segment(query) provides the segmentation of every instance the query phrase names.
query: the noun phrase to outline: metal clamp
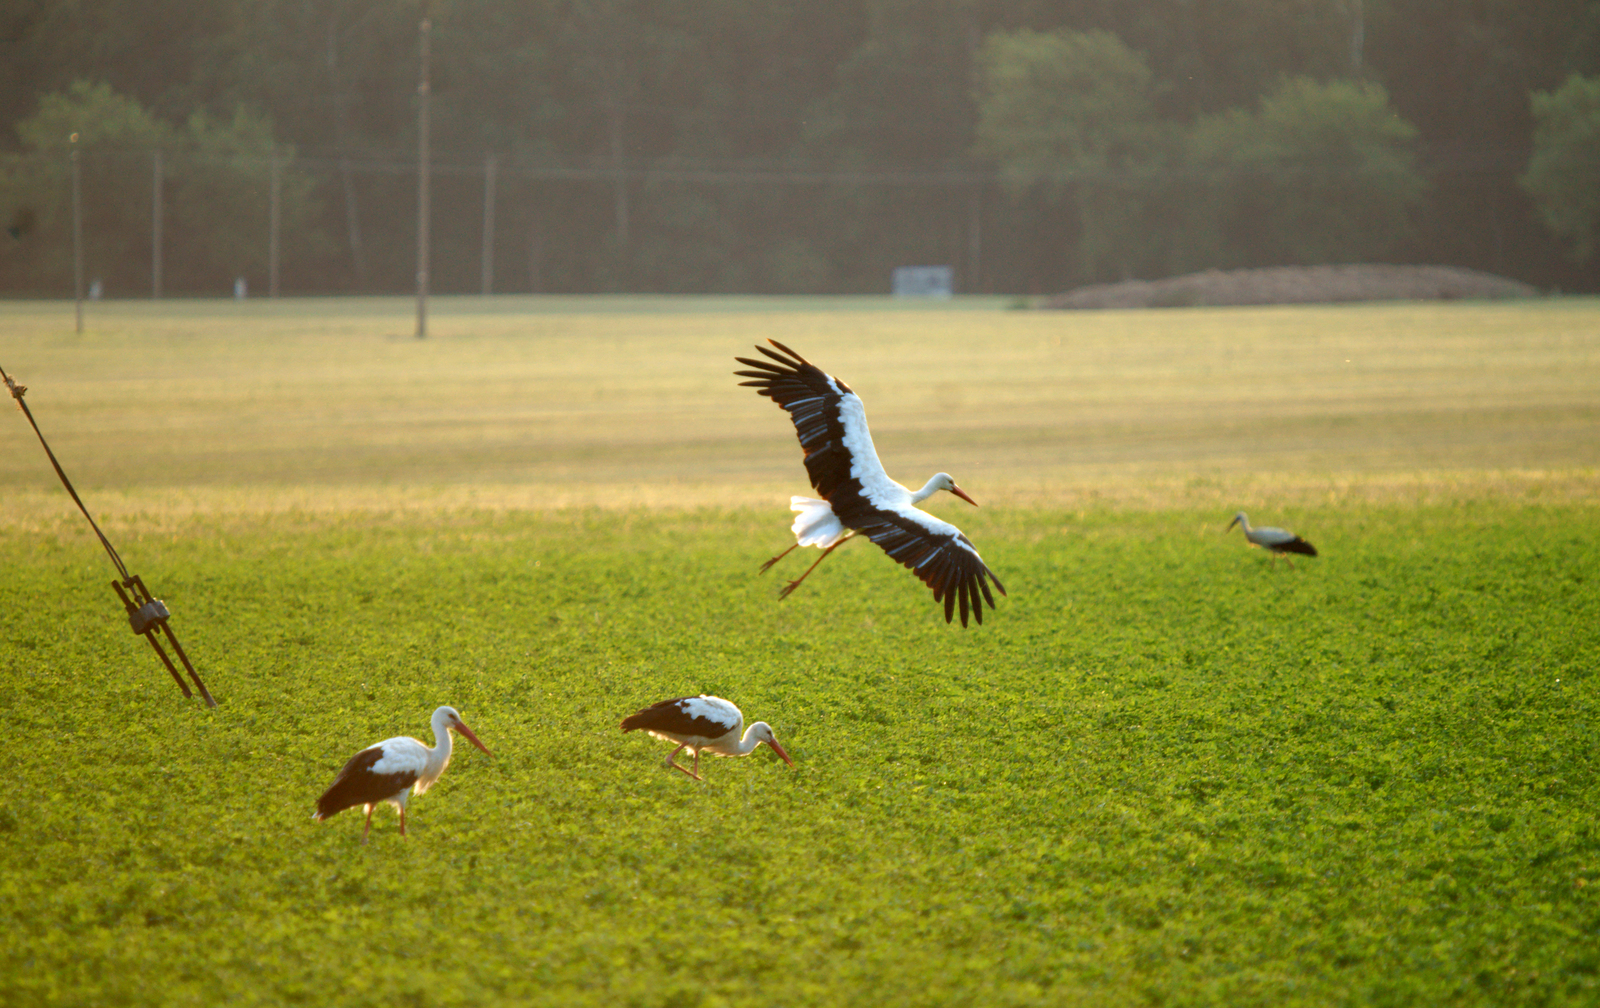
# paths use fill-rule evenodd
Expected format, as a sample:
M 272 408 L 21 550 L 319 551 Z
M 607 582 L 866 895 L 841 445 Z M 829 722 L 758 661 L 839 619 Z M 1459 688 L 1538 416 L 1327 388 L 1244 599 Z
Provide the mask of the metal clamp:
M 170 613 L 161 600 L 152 599 L 140 608 L 129 613 L 129 619 L 133 632 L 137 635 L 143 635 L 153 626 L 169 618 Z

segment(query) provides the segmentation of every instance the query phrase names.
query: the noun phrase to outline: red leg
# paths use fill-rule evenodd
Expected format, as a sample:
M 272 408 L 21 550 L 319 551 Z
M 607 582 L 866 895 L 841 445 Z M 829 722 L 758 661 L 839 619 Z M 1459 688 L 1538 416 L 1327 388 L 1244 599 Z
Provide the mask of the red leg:
M 685 748 L 687 747 L 687 743 L 678 746 L 667 758 L 664 765 L 676 769 L 697 780 L 701 779 L 696 772 L 687 769 L 676 763 L 674 757 Z M 698 750 L 695 751 L 695 765 L 697 771 Z
M 797 542 L 781 553 L 765 562 L 757 573 L 764 573 L 771 567 L 799 546 Z
M 406 834 L 406 810 L 403 804 L 400 808 L 400 834 L 405 837 Z
M 822 554 L 800 578 L 789 582 L 785 588 L 780 591 L 779 595 L 780 599 L 786 598 L 827 556 L 854 535 L 853 531 L 825 550 Z

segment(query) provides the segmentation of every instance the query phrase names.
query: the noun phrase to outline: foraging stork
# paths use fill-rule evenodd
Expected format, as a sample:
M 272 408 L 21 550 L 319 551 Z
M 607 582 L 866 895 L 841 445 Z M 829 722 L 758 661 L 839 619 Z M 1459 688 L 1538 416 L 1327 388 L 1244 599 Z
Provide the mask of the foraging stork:
M 319 799 L 313 820 L 322 821 L 354 806 L 362 805 L 367 816 L 361 843 L 367 843 L 373 807 L 386 801 L 399 809 L 401 836 L 406 834 L 406 805 L 410 793 L 422 794 L 439 779 L 449 762 L 452 750 L 451 730 L 457 731 L 487 754 L 492 755 L 451 706 L 441 706 L 431 715 L 435 744 L 431 749 L 417 739 L 405 736 L 388 739 L 364 749 L 348 760 L 326 792 Z
M 987 581 L 1004 596 L 1004 586 L 982 560 L 971 541 L 957 528 L 914 506 L 942 489 L 978 506 L 946 473 L 937 473 L 915 492 L 889 478 L 875 451 L 860 398 L 845 383 L 825 373 L 777 340 L 768 340 L 781 354 L 761 345 L 755 348 L 771 361 L 739 357 L 735 360 L 752 368 L 734 374 L 754 379 L 739 384 L 754 387 L 789 413 L 804 452 L 809 479 L 823 499 L 792 496 L 791 509 L 799 514 L 791 526 L 797 543 L 762 565 L 762 573 L 798 546 L 817 546 L 825 551 L 807 571 L 779 592 L 784 599 L 839 545 L 857 533 L 863 534 L 919 577 L 943 604 L 947 624 L 958 602 L 962 626 L 966 628 L 970 611 L 981 626 L 984 604 L 996 606 Z
M 1225 531 L 1230 531 L 1234 525 L 1240 525 L 1248 542 L 1252 545 L 1264 548 L 1272 554 L 1273 565 L 1281 554 L 1292 569 L 1293 564 L 1287 554 L 1294 553 L 1311 556 L 1318 556 L 1314 546 L 1299 536 L 1286 530 L 1274 527 L 1252 528 L 1245 513 L 1241 511 L 1236 514 Z
M 742 731 L 743 715 L 739 708 L 728 700 L 703 694 L 698 696 L 666 700 L 640 710 L 624 719 L 619 726 L 624 733 L 641 729 L 657 738 L 679 744 L 662 765 L 679 770 L 697 780 L 703 780 L 698 773 L 698 758 L 702 749 L 722 757 L 739 757 L 748 755 L 763 742 L 792 767 L 794 762 L 779 743 L 769 725 L 758 721 Z M 676 763 L 674 757 L 686 747 L 694 753 L 694 769 L 687 769 Z

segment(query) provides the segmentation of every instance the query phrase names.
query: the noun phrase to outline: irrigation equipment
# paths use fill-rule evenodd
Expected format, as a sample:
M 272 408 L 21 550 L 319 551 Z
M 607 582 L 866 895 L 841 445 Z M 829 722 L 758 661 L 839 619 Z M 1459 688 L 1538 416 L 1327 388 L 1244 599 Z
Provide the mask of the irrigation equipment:
M 132 631 L 148 641 L 187 699 L 194 696 L 162 642 L 163 636 L 207 706 L 215 708 L 217 704 L 202 681 L 170 625 L 170 612 L 162 601 L 153 596 L 139 575 L 130 573 L 117 551 L 92 517 L 48 444 L 24 398 L 27 390 L 0 367 L 0 377 L 33 428 L 64 487 L 87 519 L 121 577 L 110 583 L 126 609 Z

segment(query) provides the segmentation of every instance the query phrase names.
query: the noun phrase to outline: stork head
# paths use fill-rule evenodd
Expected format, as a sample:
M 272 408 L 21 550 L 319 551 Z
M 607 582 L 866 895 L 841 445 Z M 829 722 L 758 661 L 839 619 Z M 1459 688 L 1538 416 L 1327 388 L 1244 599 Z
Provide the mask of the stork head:
M 1236 514 L 1225 531 L 1230 531 L 1236 525 L 1241 525 L 1248 529 L 1248 522 L 1246 514 L 1241 511 Z
M 492 756 L 492 754 L 464 722 L 456 710 L 449 706 L 441 706 L 435 713 L 434 718 L 436 733 L 440 727 L 457 732 L 485 753 Z
M 958 486 L 949 474 L 941 472 L 934 475 L 930 480 L 925 489 L 924 497 L 941 490 L 949 492 L 973 505 L 978 506 L 976 501 Z
M 792 766 L 794 762 L 777 740 L 770 726 L 764 722 L 756 722 L 751 728 L 751 735 L 759 742 L 763 742 L 770 746 L 785 762 Z

